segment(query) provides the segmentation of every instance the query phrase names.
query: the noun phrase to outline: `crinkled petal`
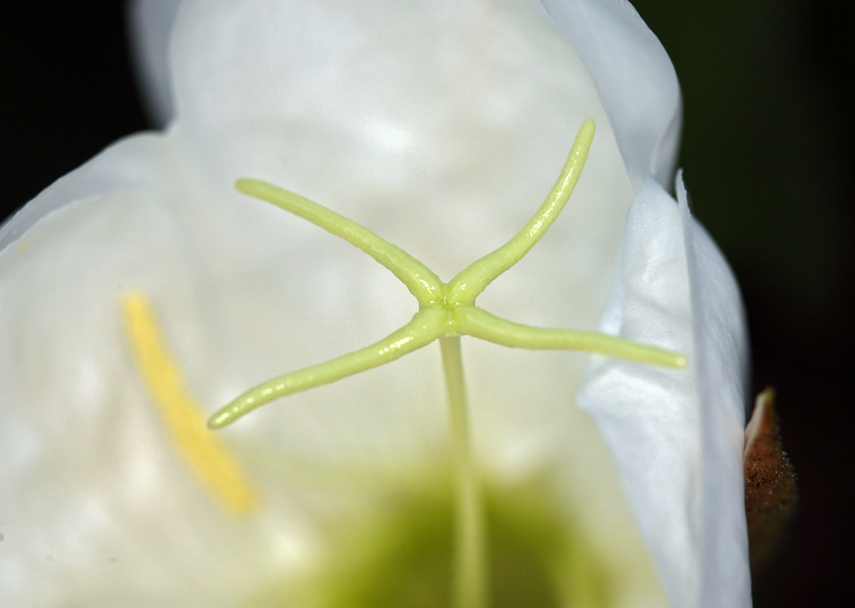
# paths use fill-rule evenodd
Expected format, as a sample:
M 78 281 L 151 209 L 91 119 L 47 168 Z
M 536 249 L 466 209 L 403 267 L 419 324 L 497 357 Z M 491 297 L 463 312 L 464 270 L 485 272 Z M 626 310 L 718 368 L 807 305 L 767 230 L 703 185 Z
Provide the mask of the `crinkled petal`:
M 743 452 L 746 396 L 745 391 L 748 362 L 748 344 L 746 326 L 740 293 L 732 272 L 720 251 L 704 228 L 691 216 L 682 179 L 678 174 L 676 189 L 683 219 L 695 331 L 695 351 L 702 433 L 703 466 L 702 506 L 703 558 L 702 606 L 709 608 L 724 606 L 751 606 L 746 523 L 744 509 Z
M 613 124 L 619 146 L 635 191 L 640 191 L 649 173 L 664 185 L 669 185 L 676 165 L 682 114 L 679 86 L 673 66 L 660 42 L 626 0 L 541 0 L 544 6 L 559 28 L 570 40 L 590 70 Z
M 699 418 L 694 370 L 673 370 L 612 359 L 594 360 L 577 398 L 580 406 L 592 415 L 615 456 L 621 476 L 642 533 L 652 551 L 674 608 L 697 606 L 701 572 L 699 512 L 701 464 Z M 680 213 L 676 204 L 654 179 L 649 178 L 635 199 L 627 217 L 615 281 L 603 315 L 602 330 L 635 341 L 648 343 L 688 354 L 693 352 L 692 312 Z
M 627 218 L 617 274 L 601 325 L 603 331 L 682 352 L 689 356 L 689 369 L 669 370 L 615 360 L 594 361 L 578 397 L 580 405 L 592 414 L 616 457 L 623 482 L 642 532 L 656 560 L 674 608 L 702 606 L 750 606 L 750 596 L 742 490 L 741 450 L 744 421 L 742 393 L 746 344 L 739 296 L 731 272 L 705 232 L 689 215 L 684 201 L 680 206 L 650 177 L 632 204 Z

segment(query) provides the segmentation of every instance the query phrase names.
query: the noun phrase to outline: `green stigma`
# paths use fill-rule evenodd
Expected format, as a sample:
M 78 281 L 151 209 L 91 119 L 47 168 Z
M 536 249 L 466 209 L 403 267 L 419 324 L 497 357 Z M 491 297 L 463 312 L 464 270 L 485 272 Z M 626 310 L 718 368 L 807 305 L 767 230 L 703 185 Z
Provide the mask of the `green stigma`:
M 215 413 L 207 422 L 212 429 L 222 428 L 270 401 L 332 382 L 395 360 L 440 338 L 468 335 L 505 346 L 530 349 L 551 349 L 584 351 L 662 366 L 678 368 L 687 365 L 683 355 L 652 346 L 640 344 L 598 332 L 534 327 L 513 322 L 493 315 L 475 305 L 475 300 L 489 284 L 525 256 L 553 223 L 566 204 L 580 176 L 593 140 L 595 126 L 591 119 L 582 124 L 560 175 L 542 205 L 522 229 L 504 245 L 474 262 L 445 284 L 426 266 L 405 251 L 356 222 L 299 195 L 262 181 L 244 178 L 236 182 L 237 190 L 286 210 L 353 244 L 389 270 L 406 286 L 419 303 L 419 310 L 409 323 L 374 344 L 323 363 L 277 377 L 249 390 Z

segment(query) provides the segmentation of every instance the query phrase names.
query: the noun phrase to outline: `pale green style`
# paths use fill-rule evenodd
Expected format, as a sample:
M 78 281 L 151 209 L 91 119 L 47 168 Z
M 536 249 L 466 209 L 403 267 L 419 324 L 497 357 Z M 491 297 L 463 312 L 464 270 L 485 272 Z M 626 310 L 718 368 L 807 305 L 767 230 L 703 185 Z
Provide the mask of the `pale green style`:
M 567 202 L 580 176 L 593 140 L 595 126 L 591 119 L 582 124 L 560 175 L 543 203 L 526 225 L 504 245 L 474 262 L 444 284 L 433 271 L 405 251 L 357 223 L 299 195 L 262 181 L 253 179 L 238 179 L 235 187 L 241 192 L 273 204 L 313 223 L 359 248 L 389 270 L 403 282 L 419 303 L 419 309 L 410 322 L 380 341 L 364 348 L 325 362 L 274 378 L 247 391 L 211 416 L 207 424 L 214 429 L 222 428 L 255 409 L 278 398 L 313 388 L 391 362 L 440 338 L 467 335 L 510 347 L 533 349 L 578 350 L 670 367 L 686 366 L 685 356 L 664 349 L 636 343 L 598 332 L 534 327 L 513 322 L 495 316 L 475 305 L 475 300 L 493 280 L 516 264 L 538 241 L 555 220 Z

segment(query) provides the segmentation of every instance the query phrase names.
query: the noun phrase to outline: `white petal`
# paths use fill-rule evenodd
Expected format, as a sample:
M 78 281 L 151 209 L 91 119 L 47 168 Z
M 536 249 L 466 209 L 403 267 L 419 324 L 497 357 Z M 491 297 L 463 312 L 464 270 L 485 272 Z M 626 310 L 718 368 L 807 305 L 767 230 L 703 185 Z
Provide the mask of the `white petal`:
M 695 330 L 695 351 L 702 433 L 703 468 L 702 506 L 703 558 L 702 606 L 710 608 L 721 606 L 747 607 L 751 605 L 746 524 L 744 509 L 743 450 L 745 419 L 745 372 L 748 368 L 747 335 L 740 293 L 732 273 L 723 256 L 704 228 L 691 216 L 682 179 L 678 174 L 676 188 L 683 218 Z
M 689 608 L 698 605 L 701 566 L 700 559 L 700 425 L 694 370 L 671 370 L 613 359 L 594 361 L 577 398 L 581 407 L 591 413 L 616 458 L 623 483 L 643 535 L 651 549 L 674 608 Z M 615 281 L 600 329 L 635 341 L 653 344 L 689 355 L 693 352 L 692 314 L 680 212 L 672 198 L 650 177 L 634 200 L 627 219 Z
M 174 115 L 173 89 L 171 82 L 168 56 L 169 42 L 175 18 L 180 4 L 180 0 L 131 0 L 128 9 L 128 27 L 132 45 L 132 54 L 136 65 L 138 76 L 151 118 L 157 127 L 164 127 Z
M 707 234 L 689 215 L 682 183 L 678 183 L 681 207 L 650 177 L 629 210 L 618 271 L 601 325 L 603 331 L 686 353 L 691 366 L 685 370 L 670 370 L 607 359 L 593 364 L 578 397 L 580 405 L 592 414 L 615 455 L 623 482 L 642 532 L 656 560 L 674 608 L 702 606 L 750 606 L 741 458 L 744 422 L 743 373 L 746 368 L 745 337 L 740 297 L 732 274 Z
M 676 74 L 664 48 L 627 0 L 541 0 L 544 7 L 579 53 L 592 75 L 611 119 L 635 191 L 640 190 L 649 172 L 663 185 L 669 185 L 676 164 L 681 124 L 681 100 Z

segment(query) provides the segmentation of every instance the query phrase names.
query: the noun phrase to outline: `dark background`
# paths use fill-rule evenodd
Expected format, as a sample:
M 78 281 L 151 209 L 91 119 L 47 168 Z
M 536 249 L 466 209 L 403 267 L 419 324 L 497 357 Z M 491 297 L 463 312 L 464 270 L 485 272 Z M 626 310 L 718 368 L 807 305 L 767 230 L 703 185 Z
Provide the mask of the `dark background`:
M 753 344 L 755 392 L 770 384 L 777 389 L 783 441 L 800 477 L 799 512 L 780 556 L 755 582 L 756 608 L 838 605 L 851 596 L 853 460 L 850 450 L 853 417 L 850 354 L 855 338 L 852 321 L 855 178 L 855 22 L 852 5 L 792 0 L 635 0 L 635 6 L 661 40 L 674 61 L 684 92 L 685 124 L 681 162 L 695 213 L 719 242 L 739 278 L 748 309 Z M 39 2 L 0 8 L 3 29 L 0 44 L 0 139 L 2 143 L 0 216 L 6 215 L 120 136 L 148 127 L 129 68 L 121 2 L 54 3 L 48 12 Z

